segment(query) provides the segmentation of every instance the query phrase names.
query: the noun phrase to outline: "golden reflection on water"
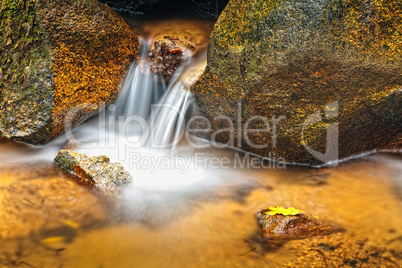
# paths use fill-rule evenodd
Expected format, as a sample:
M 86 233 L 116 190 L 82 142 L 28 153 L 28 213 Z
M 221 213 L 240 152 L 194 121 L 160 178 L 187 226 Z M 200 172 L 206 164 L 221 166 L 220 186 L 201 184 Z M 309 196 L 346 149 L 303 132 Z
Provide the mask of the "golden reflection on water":
M 239 170 L 235 172 L 253 180 L 252 186 L 246 192 L 238 191 L 231 185 L 230 193 L 221 195 L 208 193 L 202 198 L 192 199 L 187 197 L 163 206 L 149 204 L 141 213 L 148 210 L 150 220 L 141 221 L 141 216 L 132 220 L 118 214 L 126 208 L 112 203 L 111 198 L 105 198 L 89 189 L 79 186 L 68 177 L 48 166 L 5 169 L 0 173 L 0 201 L 2 205 L 0 219 L 0 230 L 13 230 L 3 232 L 0 247 L 0 260 L 10 268 L 10 259 L 14 260 L 14 265 L 23 267 L 25 262 L 36 267 L 278 267 L 296 259 L 297 252 L 302 250 L 301 245 L 307 241 L 293 241 L 275 251 L 266 251 L 261 241 L 255 215 L 258 211 L 271 206 L 295 207 L 326 220 L 334 222 L 345 228 L 346 232 L 340 235 L 340 239 L 351 240 L 366 240 L 368 245 L 401 252 L 402 248 L 402 206 L 397 187 L 395 181 L 400 174 L 400 159 L 392 163 L 370 159 L 345 163 L 336 168 L 320 170 L 291 167 L 285 170 Z M 61 222 L 60 218 L 75 222 L 81 227 L 73 232 Z M 28 202 L 39 202 L 41 197 L 48 197 L 46 205 L 33 205 Z M 56 237 L 54 242 L 44 243 L 40 239 Z M 72 234 L 66 241 L 57 241 L 58 236 L 67 237 Z M 17 195 L 10 200 L 11 188 Z M 27 196 L 36 196 L 32 201 L 26 201 Z M 56 230 L 46 235 L 45 230 Z M 170 219 L 163 214 L 172 214 Z M 187 195 L 184 191 L 176 195 Z M 37 194 L 33 194 L 37 189 L 41 189 Z M 21 254 L 15 253 L 19 247 Z

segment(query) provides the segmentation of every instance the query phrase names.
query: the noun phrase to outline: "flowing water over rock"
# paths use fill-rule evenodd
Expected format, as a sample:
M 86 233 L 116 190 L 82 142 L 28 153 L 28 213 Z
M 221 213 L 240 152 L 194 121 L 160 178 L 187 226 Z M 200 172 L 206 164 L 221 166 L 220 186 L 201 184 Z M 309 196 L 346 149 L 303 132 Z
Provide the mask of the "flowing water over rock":
M 193 58 L 178 70 L 168 85 L 150 72 L 147 57 L 147 41 L 142 39 L 141 58 L 131 67 L 115 104 L 105 107 L 98 116 L 44 147 L 35 147 L 20 143 L 0 143 L 0 252 L 0 264 L 10 267 L 29 265 L 36 267 L 279 267 L 291 262 L 300 263 L 303 257 L 309 257 L 309 264 L 327 265 L 325 257 L 335 247 L 354 254 L 346 263 L 362 263 L 363 247 L 370 247 L 368 252 L 383 260 L 389 255 L 386 263 L 396 267 L 402 244 L 401 157 L 384 155 L 368 157 L 343 164 L 337 167 L 320 170 L 288 166 L 280 163 L 262 162 L 250 155 L 226 149 L 215 148 L 211 142 L 186 137 L 183 126 L 195 108 L 193 98 L 188 91 L 188 78 L 194 76 L 193 71 L 203 66 L 206 54 Z M 257 212 L 272 206 L 296 207 L 321 218 L 339 224 L 347 231 L 336 236 L 320 237 L 290 242 L 272 252 L 263 240 L 256 219 Z M 132 174 L 134 182 L 122 189 L 120 197 L 112 198 L 75 183 L 72 178 L 50 164 L 59 150 L 66 146 L 72 151 L 93 156 L 105 154 L 114 162 L 121 162 Z M 335 265 L 345 265 L 344 258 Z M 349 248 L 343 249 L 340 245 L 347 243 Z

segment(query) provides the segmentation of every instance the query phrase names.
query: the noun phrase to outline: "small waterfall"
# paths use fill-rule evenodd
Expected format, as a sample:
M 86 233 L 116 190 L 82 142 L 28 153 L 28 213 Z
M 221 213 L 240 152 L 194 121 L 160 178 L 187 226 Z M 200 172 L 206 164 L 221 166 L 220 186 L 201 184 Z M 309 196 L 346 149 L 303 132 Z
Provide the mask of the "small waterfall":
M 77 127 L 45 146 L 33 146 L 21 143 L 0 144 L 0 168 L 40 162 L 51 163 L 59 150 L 64 148 L 90 156 L 107 155 L 112 161 L 121 163 L 133 175 L 134 183 L 125 187 L 120 201 L 128 213 L 127 217 L 145 217 L 143 213 L 151 206 L 162 207 L 167 211 L 173 207 L 184 209 L 180 204 L 209 195 L 231 194 L 233 188 L 240 183 L 242 189 L 252 187 L 244 174 L 238 174 L 233 170 L 218 170 L 204 165 L 203 157 L 212 158 L 218 156 L 228 158 L 232 157 L 232 153 L 213 150 L 203 152 L 202 154 L 183 140 L 177 145 L 183 134 L 186 121 L 196 108 L 189 87 L 203 70 L 206 63 L 206 53 L 190 59 L 177 70 L 168 85 L 150 71 L 148 53 L 149 42 L 144 42 L 140 49 L 139 60 L 131 66 L 127 74 L 118 97 L 115 103 L 101 109 L 99 115 Z M 223 188 L 224 184 L 230 188 Z
M 163 96 L 157 105 L 154 105 L 151 118 L 153 130 L 150 140 L 153 147 L 159 148 L 157 147 L 166 148 L 171 144 L 174 148 L 184 134 L 186 121 L 195 113 L 196 105 L 193 97 L 189 90 L 189 88 L 203 72 L 206 66 L 206 61 L 203 60 L 188 68 Z M 207 57 L 204 54 L 202 58 Z
M 189 91 L 181 80 L 180 74 L 186 69 L 186 64 L 178 69 L 168 84 L 150 71 L 150 60 L 148 56 L 149 41 L 142 44 L 138 60 L 130 68 L 124 81 L 119 95 L 115 103 L 108 107 L 96 118 L 74 130 L 70 138 L 71 144 L 76 146 L 78 150 L 84 149 L 101 148 L 106 149 L 106 154 L 115 147 L 124 148 L 137 148 L 142 147 L 150 149 L 162 149 L 173 148 L 183 134 L 185 119 L 191 109 L 193 102 Z
M 189 66 L 185 64 L 178 69 L 168 84 L 159 77 L 151 73 L 148 52 L 150 41 L 142 40 L 138 60 L 131 65 L 124 81 L 118 97 L 115 103 L 103 108 L 98 116 L 79 126 L 45 146 L 34 146 L 23 143 L 17 143 L 1 145 L 2 154 L 0 154 L 0 165 L 14 165 L 20 163 L 30 163 L 44 161 L 52 161 L 58 151 L 67 145 L 74 151 L 91 155 L 106 154 L 114 161 L 122 162 L 129 169 L 130 154 L 139 150 L 145 151 L 155 147 L 168 149 L 170 141 L 177 140 L 183 131 L 185 116 L 193 105 L 191 94 L 181 81 L 180 75 Z M 8 157 L 11 152 L 13 158 Z
M 179 81 L 164 95 L 159 103 L 155 105 L 151 119 L 151 124 L 153 128 L 151 132 L 150 143 L 153 148 L 162 148 L 177 144 L 184 133 L 185 120 L 191 112 L 191 107 L 193 107 L 193 99 L 190 93 L 181 81 Z
M 148 43 L 143 43 L 138 61 L 131 66 L 124 81 L 119 95 L 115 103 L 103 108 L 98 116 L 74 129 L 45 146 L 34 146 L 23 144 L 0 145 L 7 152 L 13 152 L 12 165 L 45 161 L 51 163 L 58 152 L 67 145 L 70 150 L 90 156 L 105 154 L 114 162 L 120 162 L 134 176 L 134 187 L 126 187 L 124 202 L 137 204 L 138 200 L 132 200 L 137 196 L 147 196 L 149 191 L 167 194 L 155 197 L 163 203 L 172 198 L 171 193 L 179 191 L 190 191 L 194 193 L 202 188 L 211 191 L 224 182 L 226 178 L 230 178 L 230 184 L 243 183 L 244 175 L 238 177 L 234 171 L 226 171 L 229 175 L 222 175 L 217 169 L 210 170 L 198 162 L 197 149 L 190 146 L 184 140 L 177 146 L 183 134 L 186 121 L 197 107 L 189 90 L 190 86 L 203 70 L 206 64 L 206 52 L 197 58 L 190 58 L 186 64 L 177 70 L 171 81 L 167 84 L 149 71 Z M 0 153 L 0 158 L 6 166 L 11 163 L 7 160 L 10 155 Z M 214 150 L 203 152 L 203 157 L 212 157 L 219 153 Z M 208 175 L 209 171 L 214 173 L 213 179 Z M 226 157 L 231 157 L 232 153 L 228 151 Z M 157 202 L 152 197 L 150 202 Z
M 118 98 L 115 103 L 116 109 L 109 115 L 114 116 L 121 116 L 128 117 L 133 115 L 137 115 L 146 118 L 149 116 L 151 109 L 151 105 L 158 101 L 166 90 L 166 86 L 164 82 L 161 82 L 160 78 L 150 72 L 150 62 L 147 58 L 149 43 L 143 41 L 144 44 L 140 47 L 139 56 L 139 61 L 138 61 L 131 65 L 125 80 L 123 84 Z
M 151 73 L 150 68 L 150 61 L 147 55 L 150 42 L 144 42 L 140 49 L 139 60 L 131 66 L 118 98 L 114 105 L 109 107 L 109 111 L 106 116 L 109 120 L 116 120 L 119 116 L 121 120 L 130 120 L 130 117 L 135 121 L 140 118 L 145 120 L 148 126 L 148 131 L 137 131 L 142 127 L 138 124 L 127 124 L 124 128 L 124 133 L 118 133 L 118 136 L 147 136 L 146 148 L 166 148 L 170 147 L 174 148 L 183 134 L 185 121 L 193 104 L 192 97 L 189 90 L 181 80 L 181 74 L 187 68 L 186 63 L 178 69 L 168 84 L 162 81 L 162 78 Z
M 195 108 L 193 98 L 189 90 L 189 77 L 195 78 L 191 72 L 197 59 L 186 64 L 177 70 L 168 85 L 158 77 L 150 72 L 150 61 L 148 57 L 148 42 L 141 47 L 139 60 L 132 65 L 125 79 L 120 93 L 115 103 L 104 109 L 99 116 L 75 129 L 71 134 L 70 143 L 74 146 L 73 151 L 86 154 L 90 156 L 104 154 L 110 157 L 112 161 L 122 163 L 136 178 L 136 184 L 145 187 L 160 185 L 186 185 L 195 180 L 199 180 L 202 172 L 198 171 L 192 164 L 186 165 L 186 170 L 182 170 L 184 159 L 175 158 L 175 149 L 184 133 L 186 119 L 190 116 Z M 137 163 L 141 161 L 167 161 L 169 168 L 163 170 L 140 167 Z M 201 56 L 203 63 L 206 55 Z M 188 176 L 187 172 L 191 172 L 192 176 Z

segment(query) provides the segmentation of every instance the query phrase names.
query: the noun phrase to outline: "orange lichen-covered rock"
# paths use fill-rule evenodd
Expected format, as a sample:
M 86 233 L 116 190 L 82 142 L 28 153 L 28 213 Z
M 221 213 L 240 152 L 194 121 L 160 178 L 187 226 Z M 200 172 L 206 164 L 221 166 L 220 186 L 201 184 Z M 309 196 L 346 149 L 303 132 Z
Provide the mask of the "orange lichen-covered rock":
M 103 103 L 108 104 L 115 99 L 127 69 L 137 53 L 138 45 L 138 36 L 126 22 L 113 10 L 95 0 L 62 1 L 26 0 L 3 0 L 0 4 L 0 125 L 0 132 L 6 138 L 34 143 L 45 143 L 65 132 L 65 127 L 73 127 L 89 117 L 97 113 L 99 105 Z
M 402 149 L 402 50 L 402 3 L 398 0 L 330 0 L 326 1 L 304 0 L 255 0 L 251 1 L 231 0 L 220 16 L 212 32 L 208 46 L 208 65 L 203 75 L 192 88 L 204 116 L 208 119 L 211 127 L 205 137 L 264 157 L 280 159 L 286 162 L 318 166 L 375 150 L 398 151 Z

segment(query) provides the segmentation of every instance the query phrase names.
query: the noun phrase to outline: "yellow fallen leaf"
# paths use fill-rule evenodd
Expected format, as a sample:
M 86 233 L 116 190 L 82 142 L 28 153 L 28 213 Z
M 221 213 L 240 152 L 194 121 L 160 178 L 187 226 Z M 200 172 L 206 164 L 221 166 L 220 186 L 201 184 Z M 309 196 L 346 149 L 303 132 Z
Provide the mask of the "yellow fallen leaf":
M 290 215 L 297 215 L 303 212 L 304 211 L 293 208 L 275 207 L 269 207 L 269 211 L 266 211 L 265 214 L 272 215 L 280 214 L 283 215 L 287 216 Z
M 42 240 L 40 241 L 43 243 L 48 244 L 52 243 L 61 242 L 65 240 L 65 237 L 63 236 L 56 236 L 54 237 L 49 237 Z
M 79 227 L 80 227 L 78 223 L 72 221 L 59 218 L 59 221 L 69 227 L 73 229 L 79 229 Z

